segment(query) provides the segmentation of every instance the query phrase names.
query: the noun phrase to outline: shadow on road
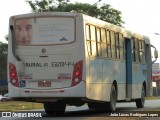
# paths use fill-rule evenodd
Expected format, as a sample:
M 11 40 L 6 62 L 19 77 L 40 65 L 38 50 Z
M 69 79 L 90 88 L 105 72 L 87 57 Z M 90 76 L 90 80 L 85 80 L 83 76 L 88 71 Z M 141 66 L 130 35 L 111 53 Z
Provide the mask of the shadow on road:
M 113 113 L 100 111 L 90 110 L 89 109 L 87 110 L 73 111 L 67 111 L 63 114 L 49 114 L 49 115 L 44 112 L 43 117 L 89 117 L 87 116 L 94 117 L 110 117 L 111 114 L 127 113 L 129 113 L 137 111 L 137 112 L 140 111 L 142 112 L 141 109 L 133 108 L 132 109 L 128 107 L 129 108 L 123 107 L 125 108 L 121 107 L 123 108 L 117 108 L 116 112 Z

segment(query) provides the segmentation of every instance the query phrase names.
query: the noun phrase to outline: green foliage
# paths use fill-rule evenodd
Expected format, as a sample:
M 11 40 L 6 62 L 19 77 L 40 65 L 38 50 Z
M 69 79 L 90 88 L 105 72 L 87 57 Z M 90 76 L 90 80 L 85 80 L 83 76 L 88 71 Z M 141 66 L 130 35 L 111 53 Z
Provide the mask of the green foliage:
M 113 8 L 109 5 L 108 4 L 104 4 L 100 7 L 97 6 L 97 4 L 93 4 L 93 5 L 86 3 L 70 3 L 64 2 L 67 0 L 48 0 L 48 3 L 47 0 L 36 0 L 34 1 L 27 1 L 34 12 L 44 12 L 49 11 L 66 12 L 76 12 L 86 14 L 100 19 L 111 23 L 119 26 L 123 26 L 122 25 L 124 22 L 121 17 L 121 12 Z
M 120 14 L 121 16 L 121 12 L 115 9 L 111 8 L 111 6 L 106 4 L 104 4 L 100 9 L 99 15 L 101 20 L 102 19 L 103 20 L 111 23 L 119 26 L 122 26 L 122 23 L 124 23 L 122 20 Z
M 7 54 L 8 46 L 8 45 L 9 44 L 0 42 L 0 55 L 3 54 Z
M 6 79 L 7 77 L 7 53 L 8 45 L 5 43 L 0 42 L 0 79 Z
M 1 55 L 0 53 L 0 62 L 1 60 L 0 65 L 0 79 L 6 79 L 7 77 L 7 55 Z
M 14 111 L 12 112 L 24 110 L 39 109 L 43 109 L 43 104 L 39 103 L 26 102 L 20 101 L 10 101 L 6 102 L 0 102 L 0 112 L 7 111 Z

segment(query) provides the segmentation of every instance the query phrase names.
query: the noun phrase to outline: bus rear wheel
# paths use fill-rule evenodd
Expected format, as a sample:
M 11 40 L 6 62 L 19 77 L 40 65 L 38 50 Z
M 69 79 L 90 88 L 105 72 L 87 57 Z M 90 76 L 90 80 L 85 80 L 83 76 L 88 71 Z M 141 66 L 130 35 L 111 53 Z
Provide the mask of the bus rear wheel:
M 117 94 L 116 89 L 114 85 L 112 85 L 110 95 L 110 101 L 109 102 L 105 102 L 101 103 L 93 102 L 88 103 L 89 110 L 90 109 L 95 109 L 96 111 L 105 112 L 112 112 L 116 111 L 116 106 L 117 98 Z
M 115 112 L 116 110 L 117 94 L 116 89 L 114 85 L 112 85 L 110 95 L 110 102 L 107 102 L 106 104 L 106 108 L 108 112 Z
M 136 100 L 136 104 L 137 108 L 144 108 L 145 100 L 145 90 L 143 85 L 141 92 L 141 98 L 137 99 Z
M 48 114 L 63 114 L 65 112 L 66 104 L 60 101 L 56 101 L 58 102 L 47 102 L 43 104 L 44 106 L 45 112 Z

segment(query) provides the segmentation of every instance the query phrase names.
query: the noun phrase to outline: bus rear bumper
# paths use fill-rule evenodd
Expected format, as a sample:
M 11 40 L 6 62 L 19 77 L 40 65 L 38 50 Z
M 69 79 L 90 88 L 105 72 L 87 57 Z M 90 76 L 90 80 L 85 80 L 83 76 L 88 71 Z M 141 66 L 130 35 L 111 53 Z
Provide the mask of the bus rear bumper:
M 68 97 L 66 98 L 75 97 L 86 97 L 86 85 L 84 81 L 81 82 L 77 85 L 73 87 L 68 88 L 56 89 L 44 90 L 28 89 L 20 89 L 19 94 L 19 98 L 53 98 Z

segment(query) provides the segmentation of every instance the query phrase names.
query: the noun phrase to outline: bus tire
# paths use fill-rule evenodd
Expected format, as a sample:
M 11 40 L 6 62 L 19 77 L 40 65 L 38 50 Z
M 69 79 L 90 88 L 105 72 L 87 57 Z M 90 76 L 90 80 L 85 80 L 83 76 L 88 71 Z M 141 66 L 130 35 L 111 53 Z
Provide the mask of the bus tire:
M 117 94 L 116 89 L 114 85 L 112 85 L 110 95 L 110 102 L 108 102 L 106 103 L 107 111 L 110 112 L 115 112 L 116 110 Z
M 141 92 L 141 98 L 137 99 L 136 100 L 136 104 L 137 108 L 144 108 L 145 100 L 145 90 L 143 85 Z
M 55 114 L 63 114 L 64 113 L 66 108 L 66 104 L 63 102 L 59 102 L 61 101 L 57 102 L 55 106 L 57 106 L 54 108 L 56 108 L 55 112 L 57 113 Z
M 99 112 L 105 112 L 106 110 L 105 111 L 105 107 L 104 103 L 96 102 L 92 102 L 94 103 L 88 103 L 88 108 L 91 110 L 95 110 Z
M 91 109 L 95 109 L 96 107 L 94 103 L 88 103 L 88 108 Z
M 56 112 L 53 110 L 52 103 L 50 102 L 45 102 L 47 103 L 43 103 L 45 112 L 48 114 L 54 114 Z
M 56 101 L 58 102 L 48 102 L 44 103 L 44 108 L 46 113 L 49 114 L 63 114 L 65 112 L 66 104 L 60 101 Z

